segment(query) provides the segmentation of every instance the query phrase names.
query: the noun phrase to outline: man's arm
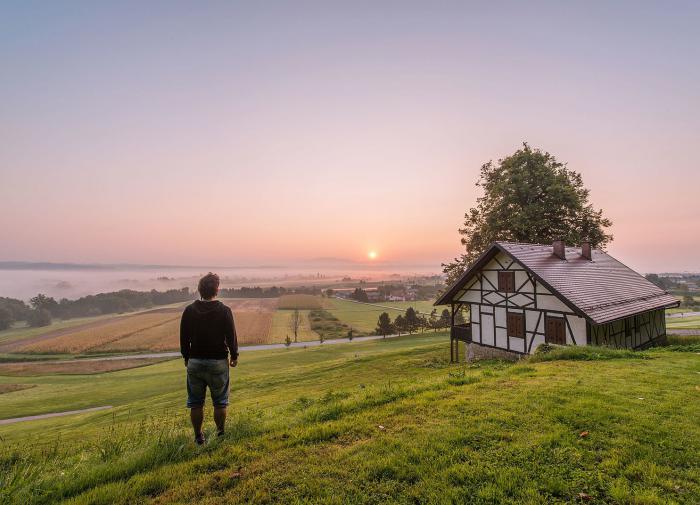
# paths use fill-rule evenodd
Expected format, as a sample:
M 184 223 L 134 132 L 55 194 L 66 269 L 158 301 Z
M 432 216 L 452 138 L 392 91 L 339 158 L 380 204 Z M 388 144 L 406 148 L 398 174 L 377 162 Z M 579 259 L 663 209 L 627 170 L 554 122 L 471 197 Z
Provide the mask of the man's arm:
M 189 318 L 188 311 L 186 308 L 182 315 L 180 325 L 180 350 L 183 357 L 185 361 L 185 365 L 187 365 L 189 359 L 191 339 L 191 336 L 189 328 Z
M 228 308 L 227 312 L 226 335 L 225 333 L 226 344 L 228 348 L 231 355 L 230 358 L 232 362 L 238 360 L 238 349 L 237 336 L 233 317 L 232 312 L 230 308 Z

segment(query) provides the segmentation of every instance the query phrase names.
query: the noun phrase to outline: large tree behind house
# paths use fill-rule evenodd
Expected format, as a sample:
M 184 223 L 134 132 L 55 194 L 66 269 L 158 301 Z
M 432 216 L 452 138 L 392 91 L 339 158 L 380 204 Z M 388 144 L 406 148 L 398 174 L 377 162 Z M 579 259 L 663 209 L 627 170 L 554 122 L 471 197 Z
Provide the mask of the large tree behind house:
M 490 161 L 481 167 L 480 177 L 476 184 L 485 192 L 477 201 L 476 205 L 466 213 L 464 225 L 459 231 L 465 252 L 451 262 L 442 265 L 447 278 L 447 286 L 452 285 L 460 276 L 490 244 L 498 240 L 503 241 L 549 244 L 554 239 L 562 239 L 568 244 L 578 244 L 587 240 L 596 248 L 603 249 L 614 237 L 605 230 L 613 223 L 603 215 L 602 210 L 596 210 L 589 201 L 589 190 L 584 187 L 581 175 L 569 169 L 550 154 L 537 149 L 533 149 L 525 143 L 521 149 L 496 163 Z

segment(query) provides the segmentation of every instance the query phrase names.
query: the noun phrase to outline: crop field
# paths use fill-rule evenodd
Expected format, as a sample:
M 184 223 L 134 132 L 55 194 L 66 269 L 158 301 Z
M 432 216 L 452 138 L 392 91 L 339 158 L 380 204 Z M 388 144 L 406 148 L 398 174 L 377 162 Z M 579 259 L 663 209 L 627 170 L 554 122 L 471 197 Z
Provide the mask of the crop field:
M 204 448 L 193 445 L 184 406 L 183 367 L 179 360 L 138 368 L 88 376 L 0 377 L 0 384 L 34 384 L 31 389 L 0 395 L 0 418 L 113 404 L 109 410 L 0 426 L 4 449 L 0 455 L 0 501 L 7 503 L 161 503 L 353 503 L 449 503 L 566 504 L 570 503 L 639 504 L 696 504 L 700 502 L 700 358 L 693 351 L 657 349 L 635 353 L 617 351 L 562 353 L 549 361 L 449 363 L 445 333 L 307 348 L 244 353 L 233 374 L 232 394 L 237 400 L 230 410 L 226 437 L 214 438 L 209 404 L 206 409 L 205 430 L 211 441 Z
M 9 393 L 19 391 L 33 387 L 33 385 L 27 384 L 18 384 L 6 383 L 4 384 L 0 384 L 0 394 Z
M 274 313 L 269 343 L 283 343 L 288 335 L 293 342 L 294 338 L 293 331 L 290 326 L 293 310 L 279 310 Z M 310 341 L 319 339 L 319 335 L 310 328 L 309 310 L 300 310 L 301 320 L 301 325 L 298 331 L 297 341 Z
M 137 333 L 147 331 L 175 321 L 179 319 L 179 313 L 171 311 L 153 311 L 135 315 L 116 317 L 111 320 L 105 320 L 50 338 L 35 337 L 36 341 L 23 344 L 16 350 L 20 352 L 49 353 L 66 353 L 75 354 L 101 351 L 120 340 L 125 339 Z
M 56 319 L 50 325 L 42 327 L 30 327 L 23 323 L 6 330 L 0 331 L 0 352 L 15 352 L 19 348 L 25 345 L 49 338 L 78 331 L 87 328 L 97 327 L 101 324 L 109 323 L 121 319 L 148 313 L 155 313 L 167 312 L 180 313 L 185 304 L 181 303 L 176 303 L 155 308 L 141 310 L 124 314 L 108 314 L 96 316 L 76 318 L 64 320 Z
M 347 336 L 351 326 L 343 323 L 327 310 L 320 309 L 310 311 L 308 315 L 310 323 L 311 329 L 321 336 L 325 339 L 340 338 L 348 337 Z M 353 336 L 359 336 L 365 335 L 361 331 L 353 329 Z
M 277 306 L 278 299 L 273 299 L 260 298 L 256 299 L 227 299 L 222 301 L 231 307 L 234 317 L 239 345 L 247 345 L 272 343 L 271 336 L 272 325 L 273 319 Z
M 43 327 L 30 327 L 23 324 L 13 327 L 9 329 L 0 331 L 0 348 L 13 345 L 16 347 L 18 342 L 33 337 L 41 336 L 41 335 L 59 330 L 65 330 L 102 320 L 113 319 L 115 315 L 102 315 L 100 316 L 79 318 L 64 320 L 55 320 L 51 325 Z
M 321 297 L 305 294 L 290 294 L 288 295 L 284 295 L 279 298 L 278 309 L 293 310 L 293 309 L 306 310 L 320 309 L 323 306 Z
M 179 349 L 179 324 L 182 307 L 162 308 L 130 315 L 105 317 L 81 325 L 55 328 L 27 335 L 20 340 L 14 339 L 0 347 L 4 352 L 74 354 L 151 351 L 169 351 Z M 232 299 L 223 301 L 231 307 L 234 315 L 240 345 L 265 343 L 269 343 L 273 317 L 277 303 L 277 299 Z
M 46 328 L 14 330 L 0 334 L 0 352 L 21 355 L 73 355 L 107 353 L 175 351 L 179 349 L 179 320 L 183 305 L 180 304 L 132 314 L 107 316 L 76 321 L 71 324 L 55 323 Z M 393 318 L 411 305 L 419 311 L 429 312 L 431 302 L 385 302 L 378 305 L 357 303 L 338 299 L 326 299 L 318 296 L 293 294 L 277 298 L 222 299 L 233 311 L 240 345 L 279 343 L 284 342 L 287 335 L 293 336 L 289 323 L 293 309 L 302 310 L 302 322 L 298 337 L 299 341 L 317 340 L 321 332 L 325 338 L 345 336 L 351 327 L 356 336 L 373 334 L 379 314 L 387 310 Z M 309 320 L 310 310 L 325 311 L 318 314 L 329 314 L 321 321 L 314 321 L 316 332 Z
M 0 376 L 32 376 L 60 374 L 79 375 L 85 375 L 109 372 L 150 365 L 164 360 L 163 358 L 141 359 L 135 359 L 105 360 L 104 361 L 84 360 L 78 360 L 67 362 L 50 362 L 52 361 L 38 362 L 0 363 Z
M 179 342 L 180 316 L 178 313 L 177 317 L 170 319 L 162 324 L 160 324 L 135 331 L 125 337 L 110 341 L 108 343 L 89 349 L 90 352 L 110 353 L 115 352 L 160 351 L 179 350 Z

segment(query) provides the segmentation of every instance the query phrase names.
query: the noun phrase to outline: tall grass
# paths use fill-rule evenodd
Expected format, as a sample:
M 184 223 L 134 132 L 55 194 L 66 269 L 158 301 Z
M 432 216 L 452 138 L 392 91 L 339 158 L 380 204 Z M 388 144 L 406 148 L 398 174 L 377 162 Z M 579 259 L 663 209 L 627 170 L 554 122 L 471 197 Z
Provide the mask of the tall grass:
M 192 443 L 189 426 L 180 414 L 145 418 L 138 422 L 120 423 L 115 422 L 83 444 L 67 446 L 58 438 L 45 445 L 26 443 L 7 447 L 0 456 L 0 503 L 35 504 L 51 503 L 78 495 L 96 487 L 124 481 L 162 466 L 191 459 L 216 448 L 220 440 L 216 440 L 206 447 L 200 448 Z M 245 439 L 259 433 L 263 426 L 259 415 L 245 411 L 229 417 L 225 440 L 234 441 Z M 146 493 L 151 488 L 145 486 Z
M 529 362 L 542 362 L 562 360 L 594 361 L 601 360 L 628 359 L 648 359 L 648 356 L 640 352 L 626 349 L 617 349 L 605 347 L 587 346 L 540 346 L 535 354 L 527 358 Z

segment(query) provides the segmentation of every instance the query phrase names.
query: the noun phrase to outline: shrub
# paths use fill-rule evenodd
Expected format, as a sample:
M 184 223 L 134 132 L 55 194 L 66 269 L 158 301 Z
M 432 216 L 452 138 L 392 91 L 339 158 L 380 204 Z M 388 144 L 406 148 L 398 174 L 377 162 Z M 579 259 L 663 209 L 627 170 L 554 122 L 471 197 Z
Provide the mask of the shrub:
M 542 355 L 547 354 L 551 352 L 554 350 L 554 346 L 550 344 L 546 343 L 541 343 L 535 350 L 534 354 L 537 355 Z
M 50 312 L 46 309 L 35 309 L 29 312 L 28 318 L 28 322 L 30 326 L 35 327 L 40 327 L 50 325 L 52 320 Z
M 4 330 L 9 328 L 14 319 L 12 312 L 8 309 L 0 306 L 0 330 Z
M 563 360 L 577 360 L 590 361 L 601 360 L 624 359 L 649 359 L 649 356 L 640 352 L 626 349 L 617 349 L 605 347 L 587 346 L 552 346 L 548 344 L 543 344 L 536 349 L 535 354 L 528 358 L 530 362 L 537 362 Z M 550 347 L 540 350 L 544 345 Z

